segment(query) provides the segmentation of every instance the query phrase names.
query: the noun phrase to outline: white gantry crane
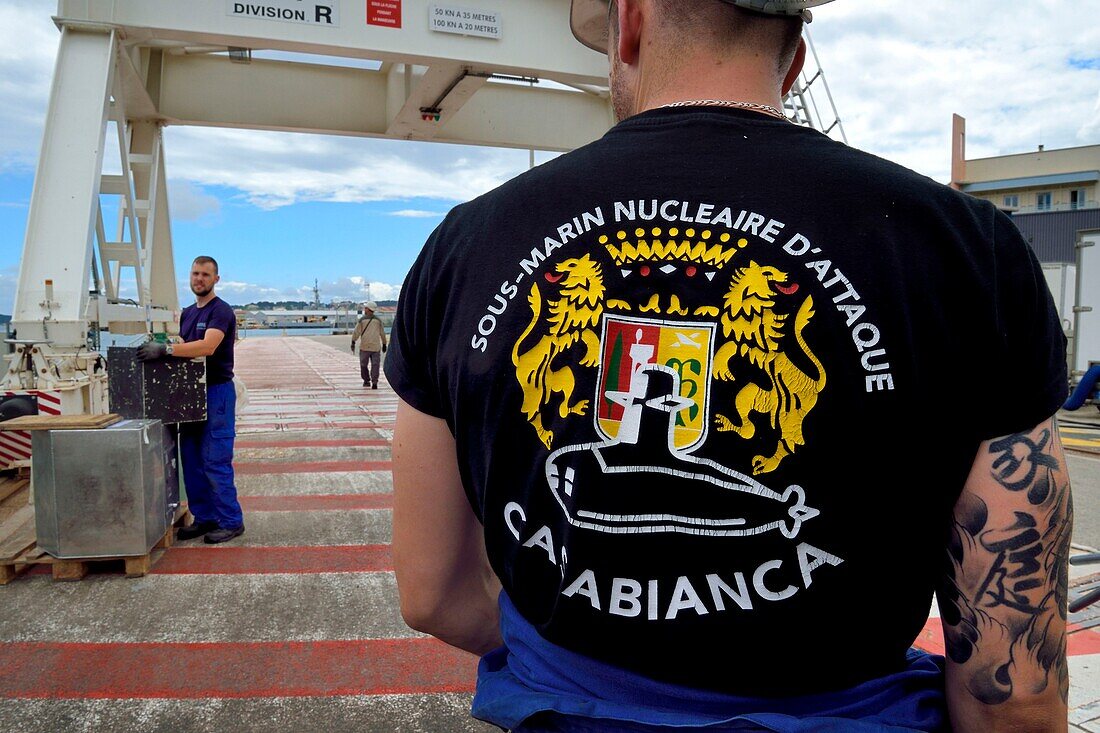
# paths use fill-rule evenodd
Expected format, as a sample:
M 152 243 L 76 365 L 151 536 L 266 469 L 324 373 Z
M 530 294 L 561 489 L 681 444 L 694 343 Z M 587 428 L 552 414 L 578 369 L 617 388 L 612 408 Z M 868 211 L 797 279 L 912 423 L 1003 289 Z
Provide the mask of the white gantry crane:
M 166 125 L 191 125 L 321 133 L 559 151 L 568 151 L 601 136 L 614 122 L 607 95 L 607 59 L 574 41 L 569 28 L 569 0 L 462 0 L 461 4 L 404 0 L 59 0 L 56 20 L 61 36 L 29 215 L 13 318 L 16 347 L 3 381 L 6 393 L 34 395 L 41 410 L 69 414 L 106 412 L 106 372 L 95 348 L 101 328 L 128 335 L 172 330 L 179 306 L 173 255 L 162 128 Z M 797 122 L 827 129 L 812 109 L 811 91 L 820 76 L 817 65 L 786 101 L 788 115 Z M 334 65 L 332 56 L 373 63 Z M 8 457 L 0 444 L 0 464 Z

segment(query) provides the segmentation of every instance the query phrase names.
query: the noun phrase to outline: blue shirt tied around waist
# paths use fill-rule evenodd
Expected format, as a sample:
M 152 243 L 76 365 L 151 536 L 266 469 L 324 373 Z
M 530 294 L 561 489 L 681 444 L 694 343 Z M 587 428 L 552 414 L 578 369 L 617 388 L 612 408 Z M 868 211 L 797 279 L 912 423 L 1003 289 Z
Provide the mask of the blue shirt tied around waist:
M 738 697 L 712 691 L 694 689 L 655 681 L 569 651 L 544 640 L 532 625 L 523 618 L 504 592 L 500 594 L 501 626 L 504 646 L 484 656 L 479 664 L 477 689 L 472 710 L 474 717 L 520 733 L 542 731 L 581 733 L 604 731 L 656 732 L 670 730 L 743 731 L 772 731 L 776 733 L 829 732 L 857 733 L 949 730 L 943 687 L 943 658 L 910 648 L 904 670 L 845 690 L 810 696 L 775 699 Z

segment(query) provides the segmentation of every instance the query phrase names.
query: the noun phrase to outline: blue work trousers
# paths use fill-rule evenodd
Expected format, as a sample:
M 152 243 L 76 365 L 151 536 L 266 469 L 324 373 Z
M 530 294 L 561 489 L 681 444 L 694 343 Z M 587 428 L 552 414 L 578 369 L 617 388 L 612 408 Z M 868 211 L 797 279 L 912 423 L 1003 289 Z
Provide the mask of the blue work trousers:
M 214 522 L 222 529 L 234 529 L 243 525 L 243 516 L 237 497 L 232 462 L 235 431 L 235 389 L 232 382 L 207 385 L 207 421 L 181 424 L 179 440 L 188 506 L 196 522 Z

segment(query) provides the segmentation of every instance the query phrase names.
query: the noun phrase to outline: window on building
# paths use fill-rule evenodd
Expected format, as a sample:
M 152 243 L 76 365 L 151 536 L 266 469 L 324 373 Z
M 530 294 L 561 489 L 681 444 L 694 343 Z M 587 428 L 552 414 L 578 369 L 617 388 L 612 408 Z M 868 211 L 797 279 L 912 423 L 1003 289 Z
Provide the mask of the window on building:
M 1070 191 L 1070 209 L 1080 209 L 1085 207 L 1086 201 L 1086 190 L 1082 188 L 1083 189 L 1075 189 Z
M 1019 208 L 1019 198 L 1018 194 L 1013 194 L 1011 195 L 1005 195 L 1003 198 L 1003 206 L 1006 208 Z
M 1037 210 L 1050 210 L 1052 203 L 1052 192 L 1042 192 L 1037 194 Z

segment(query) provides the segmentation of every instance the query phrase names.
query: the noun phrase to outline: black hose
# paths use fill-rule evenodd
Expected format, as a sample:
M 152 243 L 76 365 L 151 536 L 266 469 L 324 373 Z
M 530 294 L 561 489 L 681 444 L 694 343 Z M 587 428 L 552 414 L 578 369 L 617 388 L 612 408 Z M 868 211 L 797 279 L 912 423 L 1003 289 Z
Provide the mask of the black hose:
M 1100 586 L 1069 603 L 1069 612 L 1073 613 L 1082 610 L 1100 599 Z

